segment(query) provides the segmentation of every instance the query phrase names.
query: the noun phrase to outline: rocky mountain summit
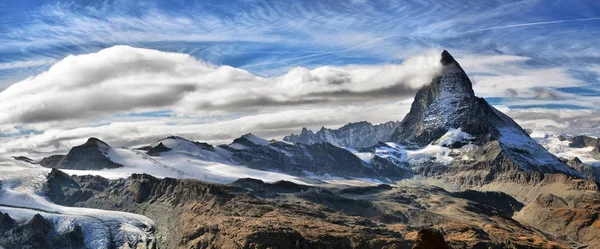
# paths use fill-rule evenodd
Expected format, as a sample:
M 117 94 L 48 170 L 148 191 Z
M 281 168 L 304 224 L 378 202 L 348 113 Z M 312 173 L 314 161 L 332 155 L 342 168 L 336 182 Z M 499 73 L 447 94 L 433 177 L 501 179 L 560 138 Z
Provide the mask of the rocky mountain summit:
M 112 149 L 108 144 L 96 138 L 90 138 L 83 144 L 72 148 L 67 155 L 55 155 L 48 157 L 42 159 L 39 163 L 42 166 L 50 168 L 68 169 L 87 170 L 97 170 L 107 168 L 114 168 L 123 167 L 123 165 L 114 162 L 109 159 L 109 154 Z
M 557 138 L 562 141 L 568 141 L 569 143 L 569 147 L 574 148 L 584 148 L 588 147 L 593 149 L 589 152 L 593 155 L 597 157 L 600 157 L 600 138 L 582 135 L 574 136 L 566 136 L 562 135 Z

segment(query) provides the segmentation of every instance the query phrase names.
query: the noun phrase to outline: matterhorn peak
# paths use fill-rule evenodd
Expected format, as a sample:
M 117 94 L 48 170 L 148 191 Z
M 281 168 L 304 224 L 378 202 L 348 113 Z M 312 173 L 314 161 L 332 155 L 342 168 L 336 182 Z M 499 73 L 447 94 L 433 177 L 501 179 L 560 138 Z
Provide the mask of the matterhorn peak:
M 478 105 L 488 105 L 483 101 L 475 97 L 471 82 L 464 71 L 448 51 L 444 50 L 441 56 L 440 63 L 444 66 L 440 75 L 433 78 L 431 83 L 425 86 L 417 92 L 409 113 L 404 119 L 402 123 L 402 131 L 395 137 L 399 140 L 409 140 L 421 144 L 426 144 L 436 140 L 446 133 L 450 129 L 454 129 L 461 128 L 466 118 L 478 111 Z
M 440 61 L 443 66 L 448 65 L 456 63 L 456 62 L 451 54 L 446 50 L 444 50 L 441 55 L 441 59 Z

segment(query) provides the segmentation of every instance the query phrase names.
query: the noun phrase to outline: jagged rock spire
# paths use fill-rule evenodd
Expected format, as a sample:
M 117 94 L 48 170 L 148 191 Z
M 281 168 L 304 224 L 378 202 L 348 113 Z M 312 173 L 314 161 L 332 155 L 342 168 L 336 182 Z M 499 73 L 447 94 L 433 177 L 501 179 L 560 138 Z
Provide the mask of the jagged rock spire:
M 444 50 L 441 55 L 441 59 L 440 61 L 442 65 L 449 65 L 455 63 L 457 63 L 456 62 L 451 54 L 446 50 Z
M 444 50 L 441 56 L 440 62 L 443 66 L 441 74 L 433 79 L 431 83 L 418 91 L 413 102 L 409 113 L 402 122 L 402 129 L 395 139 L 400 140 L 411 140 L 418 143 L 426 144 L 440 137 L 450 128 L 458 128 L 464 120 L 462 117 L 466 117 L 472 112 L 478 101 L 474 94 L 471 82 L 465 72 L 455 60 L 450 53 Z

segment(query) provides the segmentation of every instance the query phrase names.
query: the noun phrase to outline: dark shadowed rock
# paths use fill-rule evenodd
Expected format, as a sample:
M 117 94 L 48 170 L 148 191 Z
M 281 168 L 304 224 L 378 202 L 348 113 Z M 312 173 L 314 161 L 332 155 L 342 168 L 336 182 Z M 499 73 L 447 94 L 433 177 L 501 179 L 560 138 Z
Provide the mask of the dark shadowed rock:
M 518 212 L 522 209 L 524 205 L 509 195 L 501 192 L 483 192 L 471 190 L 466 190 L 464 191 L 451 193 L 457 197 L 466 199 L 483 204 L 494 208 L 498 210 L 507 217 L 512 217 L 514 213 Z
M 591 166 L 582 162 L 578 157 L 576 157 L 572 159 L 561 158 L 561 162 L 562 161 L 572 168 L 577 170 L 582 173 L 586 178 L 586 179 L 594 181 L 600 184 L 600 167 Z
M 63 169 L 92 170 L 98 170 L 106 168 L 114 168 L 123 167 L 123 165 L 110 161 L 109 154 L 112 149 L 108 144 L 94 137 L 88 139 L 85 144 L 73 147 L 66 156 L 58 155 L 45 158 L 40 162 L 40 166 Z
M 445 249 L 449 248 L 447 244 L 444 239 L 443 235 L 439 231 L 429 228 L 425 228 L 427 229 L 422 229 L 418 232 L 417 239 L 416 243 L 413 245 L 412 249 Z
M 44 157 L 39 163 L 42 167 L 52 168 L 59 164 L 66 156 L 67 155 L 50 155 L 52 156 Z
M 370 194 L 377 193 L 393 189 L 393 187 L 387 184 L 380 184 L 376 186 L 355 187 L 351 187 L 345 188 L 339 191 L 340 194 Z
M 64 234 L 59 234 L 55 229 L 52 223 L 39 214 L 34 215 L 29 221 L 22 225 L 19 225 L 13 220 L 5 214 L 3 216 L 6 220 L 0 221 L 0 247 L 8 248 L 47 249 L 53 249 L 57 248 L 66 249 L 85 249 L 84 236 L 80 226 L 76 226 L 71 230 L 64 231 Z M 4 222 L 10 223 L 10 226 L 2 226 Z
M 260 195 L 270 195 L 280 193 L 293 193 L 310 190 L 312 187 L 301 185 L 287 181 L 277 181 L 273 183 L 265 183 L 261 180 L 250 178 L 241 178 L 231 183 L 231 185 L 250 190 L 254 193 Z
M 171 150 L 171 149 L 165 146 L 164 145 L 161 141 L 159 144 L 153 147 L 149 147 L 148 151 L 147 149 L 147 154 L 151 156 L 158 156 L 163 152 L 167 152 Z
M 569 146 L 573 148 L 593 147 L 592 154 L 600 156 L 600 138 L 592 137 L 583 135 L 579 135 L 568 139 L 570 142 Z
M 13 156 L 14 159 L 17 160 L 29 163 L 32 163 L 35 162 L 31 159 L 25 156 Z
M 0 212 L 0 232 L 3 231 L 8 230 L 15 227 L 17 225 L 16 221 L 11 218 L 9 214 Z

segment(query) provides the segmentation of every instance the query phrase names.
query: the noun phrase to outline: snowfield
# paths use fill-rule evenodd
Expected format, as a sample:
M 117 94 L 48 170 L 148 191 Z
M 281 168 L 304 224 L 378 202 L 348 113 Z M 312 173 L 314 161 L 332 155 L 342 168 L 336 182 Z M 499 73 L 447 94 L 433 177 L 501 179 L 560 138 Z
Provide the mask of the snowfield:
M 87 248 L 111 249 L 113 244 L 122 245 L 134 245 L 137 241 L 150 239 L 153 235 L 148 231 L 153 230 L 154 222 L 145 216 L 123 212 L 109 211 L 96 209 L 67 207 L 57 205 L 47 200 L 42 193 L 42 188 L 50 169 L 22 162 L 12 159 L 0 158 L 0 182 L 2 183 L 0 193 L 0 211 L 7 214 L 20 223 L 29 221 L 35 214 L 40 214 L 53 224 L 58 233 L 62 233 L 71 230 L 77 225 L 81 226 L 85 238 L 84 242 Z
M 593 147 L 577 148 L 573 148 L 569 147 L 570 142 L 567 140 L 561 141 L 557 135 L 552 135 L 540 133 L 533 133 L 531 137 L 536 140 L 545 148 L 551 153 L 559 157 L 570 159 L 577 157 L 584 163 L 588 165 L 593 166 L 600 167 L 600 160 L 596 158 L 592 155 Z

